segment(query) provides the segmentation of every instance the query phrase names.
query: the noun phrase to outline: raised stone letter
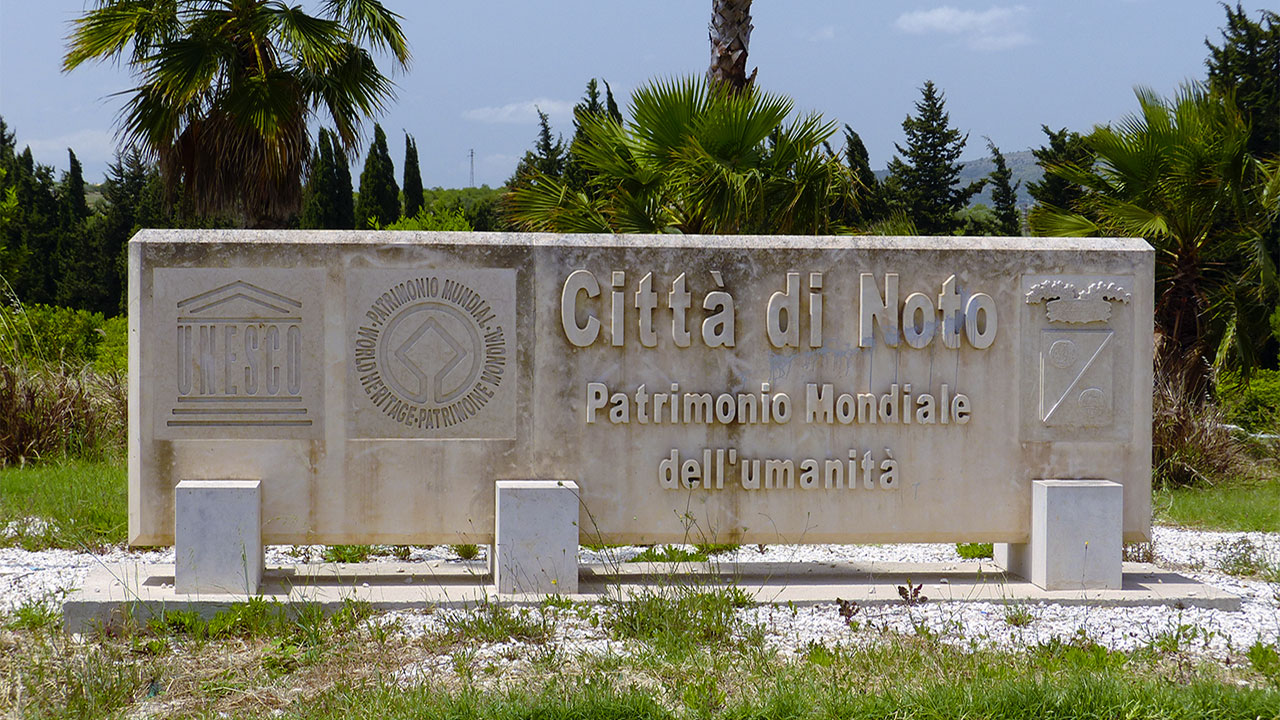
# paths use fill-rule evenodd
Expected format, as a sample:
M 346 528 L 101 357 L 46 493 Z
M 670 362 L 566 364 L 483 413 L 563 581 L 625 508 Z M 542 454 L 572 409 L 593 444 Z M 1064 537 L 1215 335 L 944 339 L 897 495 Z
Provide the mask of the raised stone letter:
M 931 342 L 937 326 L 936 311 L 929 296 L 921 293 L 913 293 L 906 298 L 902 312 L 902 331 L 904 339 L 910 347 L 918 349 L 925 347 Z
M 672 288 L 668 295 L 668 304 L 673 313 L 672 322 L 672 334 L 674 343 L 678 347 L 689 347 L 691 343 L 691 335 L 687 326 L 687 311 L 691 305 L 691 296 L 686 287 L 686 275 L 682 273 L 672 282 Z
M 997 319 L 995 302 L 990 296 L 984 293 L 975 293 L 967 302 L 965 308 L 965 334 L 970 344 L 976 349 L 985 349 L 993 343 L 997 332 Z M 982 317 L 980 322 L 979 317 L 980 313 Z
M 951 275 L 942 285 L 938 306 L 942 313 L 942 339 L 945 347 L 954 349 L 960 347 L 960 334 L 962 329 L 961 306 L 962 299 L 956 288 L 956 275 Z
M 733 297 L 722 289 L 707 294 L 703 303 L 703 310 L 716 310 L 704 320 L 702 326 L 702 340 L 709 347 L 735 347 L 735 312 Z M 720 271 L 712 271 L 712 275 L 718 287 L 723 288 L 723 283 Z
M 653 279 L 652 271 L 643 277 L 635 294 L 635 307 L 638 312 L 639 337 L 642 345 L 646 347 L 654 347 L 657 343 L 657 334 L 653 327 L 654 313 L 658 303 L 657 293 L 652 289 Z
M 899 342 L 899 332 L 897 311 L 898 305 L 898 281 L 899 277 L 897 273 L 885 273 L 885 293 L 883 298 L 878 294 L 874 277 L 871 273 L 860 273 L 859 347 L 872 347 L 874 343 L 874 324 L 880 324 L 885 343 L 889 347 L 897 347 Z
M 611 294 L 611 324 L 610 333 L 612 346 L 619 347 L 623 346 L 625 338 L 624 312 L 625 308 L 623 287 L 625 286 L 625 271 L 613 271 L 611 275 L 611 286 L 614 290 Z
M 809 313 L 809 347 L 814 348 L 820 348 L 823 343 L 822 329 L 823 319 L 823 302 L 821 292 L 823 285 L 823 277 L 821 272 L 810 272 Z
M 570 343 L 579 347 L 587 347 L 594 343 L 598 337 L 601 325 L 598 319 L 588 314 L 586 325 L 578 325 L 576 308 L 578 295 L 584 291 L 590 299 L 600 295 L 600 287 L 594 275 L 586 270 L 576 270 L 567 277 L 562 291 L 561 306 L 561 318 L 563 330 Z
M 789 271 L 786 275 L 786 291 L 772 293 L 767 308 L 767 333 L 769 341 L 774 347 L 798 347 L 800 336 L 800 273 Z M 782 317 L 784 312 L 786 316 L 785 329 Z

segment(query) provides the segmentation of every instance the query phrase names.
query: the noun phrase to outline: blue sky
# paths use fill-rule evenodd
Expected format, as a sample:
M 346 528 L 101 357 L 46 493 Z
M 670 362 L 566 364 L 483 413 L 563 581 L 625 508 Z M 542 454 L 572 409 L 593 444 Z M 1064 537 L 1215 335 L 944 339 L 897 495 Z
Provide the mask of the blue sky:
M 1225 11 L 1212 0 L 1027 0 L 1018 3 L 917 0 L 858 2 L 831 0 L 755 0 L 750 59 L 762 88 L 792 96 L 798 110 L 815 110 L 860 132 L 876 169 L 887 165 L 924 80 L 932 79 L 945 93 L 953 125 L 971 134 L 965 157 L 981 157 L 987 135 L 1007 153 L 1042 145 L 1041 124 L 1083 130 L 1121 117 L 1135 109 L 1133 86 L 1145 85 L 1167 94 L 1186 79 L 1204 78 L 1205 37 L 1218 41 Z M 468 151 L 474 148 L 476 184 L 501 185 L 536 135 L 535 104 L 550 114 L 556 132 L 571 135 L 571 110 L 591 76 L 608 79 L 621 103 L 648 78 L 705 73 L 710 0 L 565 0 L 554 2 L 527 0 L 383 0 L 401 16 L 415 57 L 410 71 L 397 75 L 398 98 L 381 121 L 399 173 L 405 130 L 417 138 L 426 186 L 460 187 L 468 183 Z M 114 120 L 122 102 L 112 94 L 132 87 L 126 70 L 110 65 L 88 66 L 64 75 L 59 66 L 69 22 L 92 3 L 81 0 L 0 0 L 0 114 L 40 161 L 65 170 L 68 145 L 77 151 L 90 181 L 99 181 L 114 151 Z M 1249 0 L 1243 5 L 1254 17 L 1260 8 L 1280 9 L 1280 3 Z

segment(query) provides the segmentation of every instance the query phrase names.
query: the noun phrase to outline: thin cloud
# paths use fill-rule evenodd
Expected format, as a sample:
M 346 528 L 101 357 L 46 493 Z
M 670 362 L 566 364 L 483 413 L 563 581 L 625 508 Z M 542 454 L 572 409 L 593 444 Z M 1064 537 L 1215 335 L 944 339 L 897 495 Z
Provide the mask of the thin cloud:
M 810 42 L 825 42 L 835 40 L 837 33 L 836 28 L 831 25 L 826 25 L 815 30 L 807 34 L 805 38 Z
M 31 147 L 33 155 L 39 158 L 59 158 L 54 164 L 58 167 L 64 167 L 68 164 L 67 148 L 74 150 L 80 162 L 108 162 L 114 157 L 115 147 L 115 139 L 110 132 L 103 130 L 84 129 L 56 137 L 44 139 L 32 139 L 21 144 Z
M 1022 29 L 1028 11 L 1025 6 L 1017 5 L 1009 7 L 994 6 L 984 11 L 964 10 L 949 6 L 905 13 L 898 17 L 895 24 L 898 29 L 909 34 L 923 35 L 936 33 L 957 36 L 971 49 L 983 51 L 996 51 L 1029 44 L 1032 38 Z
M 498 124 L 525 124 L 537 122 L 539 109 L 553 119 L 563 119 L 572 117 L 574 102 L 543 98 L 536 98 L 531 100 L 516 102 L 500 106 L 489 106 L 470 109 L 462 113 L 463 118 L 480 122 Z

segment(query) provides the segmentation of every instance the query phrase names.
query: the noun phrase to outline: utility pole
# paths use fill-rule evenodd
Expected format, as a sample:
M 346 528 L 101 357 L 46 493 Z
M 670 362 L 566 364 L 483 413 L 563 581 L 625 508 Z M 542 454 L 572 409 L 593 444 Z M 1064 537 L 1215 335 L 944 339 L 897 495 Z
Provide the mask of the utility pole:
M 473 148 L 469 150 L 470 162 L 470 170 L 469 187 L 474 187 L 474 150 Z

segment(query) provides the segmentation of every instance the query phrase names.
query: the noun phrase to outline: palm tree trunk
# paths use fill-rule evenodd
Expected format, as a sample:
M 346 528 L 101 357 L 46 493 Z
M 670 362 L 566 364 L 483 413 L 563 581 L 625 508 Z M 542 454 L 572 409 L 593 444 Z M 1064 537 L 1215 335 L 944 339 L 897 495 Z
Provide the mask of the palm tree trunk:
M 751 84 L 756 74 L 754 69 L 749 79 L 745 73 L 750 35 L 753 28 L 750 15 L 751 0 L 713 0 L 712 20 L 709 26 L 709 37 L 711 48 L 711 59 L 708 74 L 709 84 L 723 83 L 738 92 Z

